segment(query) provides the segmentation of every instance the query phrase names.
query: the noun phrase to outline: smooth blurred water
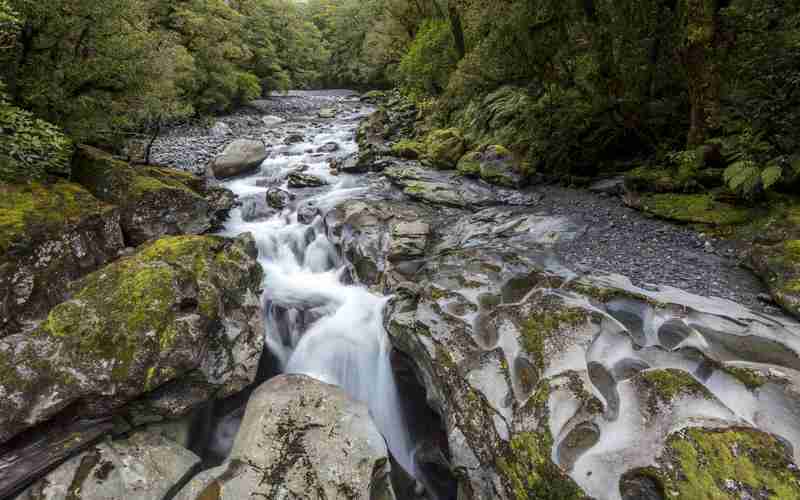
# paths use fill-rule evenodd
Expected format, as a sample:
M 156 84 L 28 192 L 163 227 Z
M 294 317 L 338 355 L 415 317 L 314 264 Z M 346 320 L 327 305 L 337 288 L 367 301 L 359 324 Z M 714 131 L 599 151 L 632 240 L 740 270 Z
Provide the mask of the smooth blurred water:
M 259 251 L 259 260 L 265 272 L 263 303 L 266 322 L 265 343 L 279 361 L 283 372 L 305 374 L 342 388 L 354 399 L 366 403 L 377 426 L 387 441 L 388 447 L 399 464 L 410 474 L 416 475 L 413 457 L 413 447 L 402 413 L 398 392 L 390 364 L 391 346 L 383 326 L 383 310 L 388 298 L 373 294 L 363 286 L 343 284 L 345 266 L 336 248 L 327 238 L 321 215 L 308 225 L 300 222 L 293 206 L 264 220 L 244 221 L 240 208 L 233 211 L 223 234 L 232 236 L 248 231 L 254 235 Z M 354 136 L 358 122 L 352 113 L 314 129 L 303 129 L 307 141 L 284 148 L 267 159 L 256 174 L 227 182 L 225 186 L 241 197 L 265 196 L 268 188 L 259 186 L 267 181 L 290 192 L 284 177 L 300 164 L 307 165 L 305 173 L 319 176 L 331 184 L 326 188 L 313 190 L 294 190 L 298 197 L 295 204 L 312 201 L 322 214 L 340 202 L 364 192 L 356 177 L 331 175 L 328 159 L 310 152 L 329 142 L 337 142 L 342 149 L 336 154 L 342 155 L 357 151 Z M 217 433 L 215 440 L 233 440 L 228 425 Z M 291 131 L 292 123 L 283 126 Z M 217 443 L 216 447 L 224 447 L 226 443 Z

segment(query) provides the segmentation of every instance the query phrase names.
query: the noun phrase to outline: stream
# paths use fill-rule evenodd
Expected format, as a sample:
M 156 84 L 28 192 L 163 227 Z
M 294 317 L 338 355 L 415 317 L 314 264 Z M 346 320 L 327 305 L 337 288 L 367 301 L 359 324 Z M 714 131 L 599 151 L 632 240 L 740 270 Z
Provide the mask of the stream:
M 345 97 L 340 103 L 340 112 L 335 120 L 313 120 L 285 123 L 280 126 L 291 135 L 304 136 L 302 141 L 275 147 L 258 172 L 223 184 L 238 196 L 243 206 L 234 210 L 222 234 L 232 237 L 247 231 L 254 235 L 259 251 L 259 261 L 265 272 L 262 302 L 266 322 L 265 343 L 277 362 L 279 372 L 304 374 L 341 387 L 354 399 L 366 403 L 394 458 L 412 476 L 416 476 L 413 454 L 413 444 L 404 418 L 397 387 L 390 363 L 391 346 L 383 325 L 383 310 L 388 300 L 356 284 L 350 284 L 345 263 L 326 235 L 323 215 L 340 202 L 364 194 L 367 190 L 362 177 L 330 174 L 329 155 L 319 151 L 336 148 L 335 157 L 356 152 L 355 133 L 360 121 L 370 110 L 349 105 Z M 211 448 L 223 452 L 232 446 L 241 418 L 240 411 L 223 420 L 215 429 Z M 285 208 L 272 213 L 267 209 L 257 210 L 270 188 L 282 189 L 298 197 Z M 327 185 L 313 188 L 289 189 L 288 175 L 298 171 L 325 181 Z

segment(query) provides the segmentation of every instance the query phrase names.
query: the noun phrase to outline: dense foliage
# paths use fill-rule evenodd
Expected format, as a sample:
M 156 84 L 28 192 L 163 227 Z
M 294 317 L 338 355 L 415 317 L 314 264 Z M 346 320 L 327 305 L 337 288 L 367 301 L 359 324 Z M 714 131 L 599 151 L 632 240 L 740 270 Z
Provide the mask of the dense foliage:
M 702 144 L 719 143 L 727 172 L 718 179 L 743 198 L 754 198 L 768 189 L 790 186 L 798 177 L 800 105 L 800 4 L 786 0 L 567 0 L 509 0 L 501 2 L 470 0 L 311 0 L 324 19 L 355 19 L 367 13 L 373 22 L 343 23 L 344 28 L 322 28 L 328 46 L 338 46 L 336 60 L 358 64 L 359 72 L 344 71 L 339 63 L 328 65 L 328 80 L 372 85 L 385 79 L 403 88 L 410 97 L 428 104 L 434 99 L 438 127 L 459 126 L 474 144 L 498 142 L 514 148 L 542 173 L 572 178 L 592 176 L 602 171 L 643 164 L 672 169 L 684 176 L 691 170 L 675 158 L 695 158 L 694 149 Z M 683 181 L 682 185 L 697 189 L 697 183 Z
M 301 5 L 289 0 L 177 0 L 1 0 L 0 5 L 0 78 L 5 84 L 3 103 L 4 128 L 52 123 L 75 141 L 115 148 L 160 128 L 163 123 L 200 113 L 222 112 L 272 91 L 318 85 L 328 56 L 319 31 Z M 28 165 L 15 165 L 15 169 L 24 173 Z M 46 127 L 44 137 L 56 130 Z M 32 113 L 14 114 L 20 108 Z
M 641 165 L 673 171 L 681 188 L 692 191 L 710 187 L 689 177 L 706 167 L 706 155 L 696 154 L 697 147 L 716 143 L 722 157 L 713 166 L 726 170 L 715 179 L 742 198 L 755 199 L 767 190 L 795 186 L 800 176 L 798 129 L 800 125 L 800 4 L 787 0 L 507 0 L 496 2 L 471 0 L 107 0 L 0 0 L 0 77 L 5 83 L 4 113 L 24 109 L 33 114 L 24 116 L 52 123 L 76 141 L 115 147 L 171 121 L 195 114 L 223 112 L 271 91 L 315 87 L 401 87 L 409 98 L 423 104 L 429 119 L 420 129 L 459 127 L 473 148 L 492 142 L 510 147 L 531 166 L 530 171 L 574 179 Z

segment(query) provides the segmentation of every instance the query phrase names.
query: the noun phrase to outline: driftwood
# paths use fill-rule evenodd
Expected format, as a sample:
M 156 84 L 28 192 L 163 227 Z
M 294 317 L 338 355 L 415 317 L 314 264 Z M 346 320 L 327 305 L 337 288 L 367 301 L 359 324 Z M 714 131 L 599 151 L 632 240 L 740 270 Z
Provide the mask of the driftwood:
M 54 421 L 25 432 L 0 446 L 0 499 L 12 498 L 12 496 L 54 468 L 98 441 L 101 437 L 110 432 L 113 426 L 109 420 L 84 420 Z

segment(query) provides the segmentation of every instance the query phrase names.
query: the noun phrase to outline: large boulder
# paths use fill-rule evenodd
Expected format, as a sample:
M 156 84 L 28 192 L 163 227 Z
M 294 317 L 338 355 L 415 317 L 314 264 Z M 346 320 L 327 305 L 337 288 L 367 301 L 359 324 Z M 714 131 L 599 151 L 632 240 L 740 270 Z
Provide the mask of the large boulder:
M 767 285 L 774 300 L 788 312 L 796 317 L 800 318 L 800 239 L 791 239 L 778 244 L 768 245 L 754 245 L 751 254 L 751 265 L 760 274 Z
M 233 204 L 233 198 L 224 194 L 224 190 L 214 188 L 206 189 L 204 180 L 187 173 L 172 169 L 148 166 L 136 167 L 115 159 L 109 154 L 87 146 L 81 146 L 77 152 L 73 168 L 73 178 L 88 189 L 95 197 L 105 202 L 116 205 L 121 209 L 121 224 L 128 246 L 137 246 L 149 240 L 167 235 L 200 234 L 218 227 Z
M 31 322 L 44 317 L 51 307 L 65 299 L 69 283 L 95 270 L 116 257 L 125 246 L 120 223 L 120 210 L 95 198 L 80 185 L 61 181 L 53 184 L 32 183 L 15 185 L 0 184 L 0 338 L 18 331 Z
M 462 176 L 454 172 L 425 169 L 417 162 L 409 162 L 393 164 L 384 169 L 383 173 L 393 183 L 401 187 L 406 195 L 412 199 L 434 205 L 474 210 L 487 206 L 504 204 L 513 205 L 526 205 L 535 203 L 535 197 L 523 194 L 517 191 L 487 185 Z
M 329 183 L 324 179 L 317 175 L 294 171 L 288 175 L 288 186 L 291 188 L 308 188 L 321 187 L 326 185 Z
M 175 500 L 195 500 L 200 499 L 233 500 L 255 497 L 263 498 L 358 499 L 391 500 L 395 499 L 389 476 L 391 467 L 385 442 L 375 426 L 365 405 L 351 401 L 340 388 L 323 383 L 302 375 L 281 375 L 264 384 L 254 392 L 249 402 L 231 454 L 225 463 L 196 477 L 176 496 Z
M 250 172 L 258 168 L 267 157 L 267 153 L 266 148 L 262 142 L 253 140 L 242 139 L 231 142 L 213 161 L 210 166 L 213 174 L 216 178 L 223 179 L 233 177 Z
M 432 131 L 425 139 L 425 143 L 426 159 L 435 167 L 441 169 L 455 169 L 459 161 L 465 152 L 465 142 L 460 130 L 453 128 Z
M 463 175 L 480 178 L 488 183 L 509 188 L 520 188 L 525 181 L 521 165 L 505 147 L 497 145 L 493 145 L 465 154 L 458 162 L 457 170 Z
M 187 236 L 166 238 L 145 246 L 136 254 L 122 259 L 85 277 L 75 285 L 72 299 L 53 308 L 47 318 L 34 332 L 12 335 L 0 340 L 0 444 L 25 429 L 46 421 L 68 408 L 86 418 L 103 417 L 130 401 L 191 373 L 196 373 L 197 403 L 237 393 L 254 380 L 263 348 L 263 330 L 259 305 L 262 271 L 256 260 L 257 250 L 251 236 L 245 235 L 236 240 L 213 237 Z
M 126 498 L 145 500 L 162 500 L 172 487 L 200 462 L 199 458 L 189 451 L 157 435 L 149 433 L 136 433 L 127 439 L 101 443 L 68 461 L 26 489 L 17 500 L 104 500 Z

